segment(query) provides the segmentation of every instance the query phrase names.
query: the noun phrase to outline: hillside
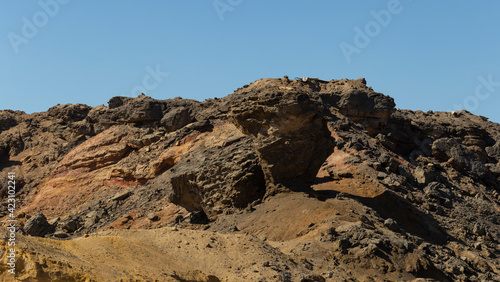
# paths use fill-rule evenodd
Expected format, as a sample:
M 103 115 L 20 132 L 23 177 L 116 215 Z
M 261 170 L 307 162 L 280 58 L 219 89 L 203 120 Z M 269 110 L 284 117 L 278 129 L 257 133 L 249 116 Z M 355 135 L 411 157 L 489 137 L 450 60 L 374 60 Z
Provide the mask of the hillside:
M 9 265 L 0 263 L 0 280 L 8 281 L 500 281 L 500 125 L 468 112 L 426 112 L 397 109 L 393 99 L 368 87 L 364 79 L 324 81 L 312 78 L 284 79 L 260 79 L 223 98 L 200 101 L 182 99 L 156 100 L 144 95 L 135 98 L 113 97 L 106 106 L 56 105 L 46 112 L 30 114 L 8 110 L 0 111 L 0 178 L 5 183 L 0 190 L 2 227 L 0 258 L 8 261 L 8 178 L 15 173 L 16 189 L 16 278 L 8 272 Z

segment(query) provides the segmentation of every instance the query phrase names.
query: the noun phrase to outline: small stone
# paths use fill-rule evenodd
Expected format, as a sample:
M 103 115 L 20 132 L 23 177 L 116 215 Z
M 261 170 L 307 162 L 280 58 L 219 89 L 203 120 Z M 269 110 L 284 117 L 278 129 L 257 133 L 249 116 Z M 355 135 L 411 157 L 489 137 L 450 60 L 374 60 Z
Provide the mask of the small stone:
M 156 221 L 160 219 L 159 218 L 154 212 L 149 213 L 147 214 L 147 218 L 152 221 Z
M 482 248 L 482 243 L 481 242 L 478 242 L 474 243 L 474 248 L 478 250 L 481 250 Z
M 60 231 L 56 231 L 53 235 L 54 237 L 59 238 L 65 238 L 69 236 L 66 232 L 59 230 Z
M 327 234 L 335 236 L 337 234 L 336 229 L 336 228 L 332 226 L 333 227 L 329 227 L 327 230 Z
M 61 220 L 59 219 L 61 218 L 58 217 L 54 218 L 48 221 L 49 224 L 54 226 L 58 224 L 57 223 Z
M 364 215 L 359 215 L 359 220 L 363 223 L 370 225 L 372 224 L 371 220 L 370 220 Z
M 80 227 L 79 224 L 78 220 L 74 218 L 69 218 L 71 219 L 67 219 L 60 224 L 60 227 L 65 230 L 65 231 L 70 233 L 75 231 L 76 230 Z
M 391 218 L 389 218 L 384 221 L 384 226 L 388 228 L 388 229 L 392 231 L 399 232 L 400 230 L 400 229 L 396 221 L 395 221 Z
M 119 192 L 112 197 L 111 200 L 114 201 L 119 201 L 125 199 L 131 195 L 133 193 L 130 191 L 121 191 L 123 192 Z
M 480 225 L 482 224 L 476 223 L 475 224 L 473 228 L 473 232 L 472 230 L 473 234 L 474 234 L 478 236 L 482 236 L 486 234 L 486 230 L 485 230 L 484 226 Z

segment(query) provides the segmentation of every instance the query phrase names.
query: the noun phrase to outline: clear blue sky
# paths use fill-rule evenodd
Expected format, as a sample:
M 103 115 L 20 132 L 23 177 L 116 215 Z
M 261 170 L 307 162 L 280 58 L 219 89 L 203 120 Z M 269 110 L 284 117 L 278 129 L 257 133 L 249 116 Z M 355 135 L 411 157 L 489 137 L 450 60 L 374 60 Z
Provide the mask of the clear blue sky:
M 59 0 L 17 1 L 0 1 L 0 107 L 31 112 L 44 111 L 55 104 L 84 103 L 93 106 L 104 104 L 113 96 L 135 96 L 137 91 L 148 88 L 146 94 L 160 100 L 178 96 L 200 100 L 227 95 L 243 85 L 263 77 L 318 77 L 325 80 L 364 77 L 375 90 L 394 97 L 398 108 L 417 110 L 457 110 L 461 107 L 500 123 L 500 1 L 420 1 L 414 0 L 350 1 L 261 1 L 253 0 L 157 1 L 119 0 L 95 1 Z M 352 51 L 347 61 L 344 50 Z M 157 69 L 160 73 L 155 76 L 149 75 Z M 378 23 L 373 11 L 380 16 Z

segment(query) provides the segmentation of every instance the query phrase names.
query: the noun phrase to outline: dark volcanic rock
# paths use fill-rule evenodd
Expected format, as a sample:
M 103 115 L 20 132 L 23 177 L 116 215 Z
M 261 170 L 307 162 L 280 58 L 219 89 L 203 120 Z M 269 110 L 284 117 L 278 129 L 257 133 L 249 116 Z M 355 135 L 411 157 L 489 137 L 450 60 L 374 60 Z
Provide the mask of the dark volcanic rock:
M 173 168 L 171 179 L 173 190 L 172 201 L 194 211 L 204 211 L 210 220 L 214 220 L 217 215 L 235 208 L 244 208 L 250 203 L 263 197 L 265 190 L 264 176 L 256 154 L 252 148 L 250 137 L 241 137 L 224 147 L 213 147 L 188 155 Z
M 475 177 L 480 178 L 484 177 L 486 173 L 486 168 L 483 163 L 477 158 L 475 154 L 470 151 L 464 146 L 458 143 L 455 139 L 451 138 L 442 138 L 435 141 L 432 145 L 432 154 L 437 158 L 442 161 L 449 161 L 452 166 L 456 169 L 466 174 L 469 174 Z
M 39 213 L 30 217 L 26 222 L 23 229 L 26 234 L 34 236 L 38 236 L 42 237 L 47 234 L 50 233 L 54 232 L 54 226 L 50 225 L 47 221 L 46 217 L 41 213 Z
M 47 111 L 48 115 L 52 117 L 62 119 L 64 122 L 73 121 L 73 122 L 80 121 L 86 118 L 92 107 L 86 105 L 80 104 L 68 104 L 66 105 L 58 105 L 51 108 Z
M 176 108 L 168 112 L 161 120 L 161 125 L 165 127 L 167 131 L 171 132 L 181 128 L 186 125 L 192 122 L 193 120 L 189 112 L 189 109 L 182 107 L 178 108 Z
M 88 114 L 89 119 L 96 124 L 97 130 L 99 132 L 113 125 L 120 124 L 126 124 L 130 123 L 137 124 L 151 124 L 156 122 L 160 122 L 165 115 L 179 107 L 193 111 L 199 106 L 199 102 L 192 100 L 179 99 L 163 100 L 157 100 L 145 95 L 141 95 L 137 98 L 121 97 L 113 97 L 108 103 L 110 107 L 101 106 L 94 108 Z M 179 127 L 176 120 L 174 124 L 172 120 L 169 125 L 169 127 Z M 181 115 L 186 121 L 185 113 L 181 113 Z

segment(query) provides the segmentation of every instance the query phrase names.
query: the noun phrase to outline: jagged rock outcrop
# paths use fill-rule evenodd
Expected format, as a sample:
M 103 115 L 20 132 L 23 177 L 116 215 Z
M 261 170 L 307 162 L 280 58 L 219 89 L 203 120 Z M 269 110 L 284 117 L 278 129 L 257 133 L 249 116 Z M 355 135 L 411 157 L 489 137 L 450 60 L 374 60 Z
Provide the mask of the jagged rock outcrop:
M 384 128 L 390 116 L 395 110 L 395 104 L 393 99 L 380 93 L 375 92 L 370 88 L 366 86 L 366 80 L 362 78 L 357 80 L 341 82 L 341 85 L 345 85 L 350 90 L 323 94 L 320 95 L 323 101 L 328 105 L 337 109 L 340 113 L 356 123 L 361 123 L 372 137 Z
M 177 111 L 177 109 L 186 110 L 182 114 L 184 118 L 183 123 L 167 125 L 169 130 L 177 129 L 180 125 L 184 125 L 194 120 L 190 117 L 185 117 L 189 114 L 199 108 L 199 102 L 193 100 L 177 99 L 166 100 L 162 101 L 153 99 L 145 95 L 141 95 L 135 99 L 127 97 L 114 97 L 108 102 L 110 107 L 101 106 L 93 108 L 88 114 L 88 119 L 94 123 L 97 133 L 113 125 L 121 124 L 156 125 L 164 118 L 166 114 L 172 114 L 172 110 Z M 168 115 L 162 123 L 168 124 Z
M 265 174 L 267 183 L 272 185 L 281 184 L 290 185 L 297 180 L 301 181 L 310 182 L 314 179 L 321 165 L 332 151 L 333 147 L 333 141 L 327 128 L 323 113 L 324 108 L 318 97 L 305 93 L 292 91 L 284 92 L 276 88 L 267 87 L 262 89 L 252 88 L 248 95 L 247 101 L 243 100 L 242 105 L 231 108 L 230 118 L 246 134 L 250 135 L 254 140 L 254 146 L 258 154 L 262 168 Z

